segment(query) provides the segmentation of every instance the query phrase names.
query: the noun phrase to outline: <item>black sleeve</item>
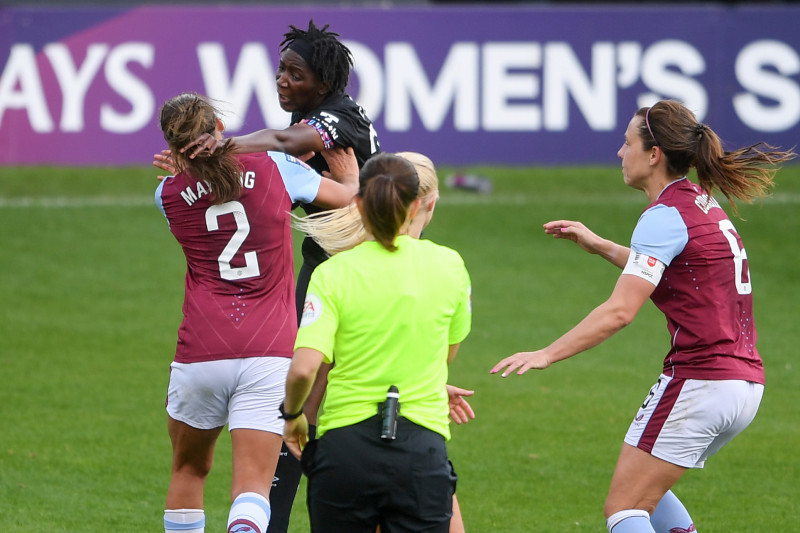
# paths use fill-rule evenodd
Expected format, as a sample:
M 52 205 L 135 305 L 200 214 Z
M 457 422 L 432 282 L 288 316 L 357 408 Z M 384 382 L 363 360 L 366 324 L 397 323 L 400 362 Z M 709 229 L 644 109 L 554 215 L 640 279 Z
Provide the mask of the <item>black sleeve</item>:
M 336 146 L 345 148 L 352 147 L 360 166 L 374 154 L 380 152 L 380 145 L 375 131 L 370 120 L 362 108 L 347 95 L 343 95 L 334 99 L 330 99 L 321 106 L 304 117 L 301 121 L 315 128 L 320 135 L 326 150 Z M 312 167 L 320 171 L 315 165 L 309 162 Z M 327 170 L 326 164 L 322 170 Z

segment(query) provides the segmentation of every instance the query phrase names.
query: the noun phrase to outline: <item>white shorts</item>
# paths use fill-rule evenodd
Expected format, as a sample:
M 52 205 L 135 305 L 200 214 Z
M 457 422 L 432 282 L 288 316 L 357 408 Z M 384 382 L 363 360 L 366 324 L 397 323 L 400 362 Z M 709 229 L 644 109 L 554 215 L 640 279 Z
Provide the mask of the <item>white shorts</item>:
M 629 428 L 624 441 L 670 463 L 687 468 L 703 468 L 706 459 L 717 452 L 748 426 L 754 418 L 759 407 L 764 389 L 763 385 L 742 380 L 711 380 L 677 379 L 662 374 L 657 382 L 652 388 Z
M 284 421 L 280 419 L 278 407 L 285 397 L 285 384 L 291 359 L 280 357 L 252 357 L 193 363 L 188 364 L 173 362 L 171 368 L 166 409 L 170 417 L 199 429 L 210 429 L 228 425 L 229 429 L 255 429 L 283 435 Z

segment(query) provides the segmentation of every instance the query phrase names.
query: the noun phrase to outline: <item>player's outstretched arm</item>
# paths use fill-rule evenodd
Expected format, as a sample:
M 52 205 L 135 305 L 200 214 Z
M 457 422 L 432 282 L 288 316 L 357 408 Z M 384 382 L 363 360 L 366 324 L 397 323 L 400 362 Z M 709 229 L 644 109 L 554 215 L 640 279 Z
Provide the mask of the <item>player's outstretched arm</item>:
M 501 376 L 505 378 L 513 372 L 515 372 L 520 375 L 525 373 L 530 369 L 545 369 L 552 363 L 543 350 L 533 352 L 519 352 L 503 359 L 499 362 L 491 369 L 490 373 L 494 374 L 502 370 Z
M 555 239 L 567 239 L 576 243 L 584 250 L 590 253 L 599 255 L 620 268 L 624 268 L 629 255 L 629 249 L 597 235 L 580 222 L 567 220 L 549 221 L 543 225 L 546 234 L 552 235 Z
M 219 139 L 210 134 L 203 134 L 181 149 L 182 152 L 189 152 L 192 159 L 205 150 L 212 153 L 219 149 L 228 142 L 232 142 L 232 148 L 235 153 L 253 153 L 267 151 L 274 151 L 283 152 L 298 157 L 311 152 L 318 152 L 324 150 L 325 146 L 318 132 L 312 127 L 306 124 L 296 124 L 282 130 L 266 129 L 257 131 L 246 135 L 231 137 L 227 139 Z
M 653 283 L 634 275 L 622 274 L 618 279 L 614 290 L 609 298 L 593 310 L 579 323 L 544 349 L 531 352 L 520 352 L 503 359 L 492 368 L 490 373 L 496 373 L 502 370 L 502 377 L 506 377 L 515 371 L 519 376 L 531 369 L 545 369 L 554 363 L 566 359 L 600 344 L 630 323 L 655 289 Z
M 253 153 L 267 151 L 277 151 L 287 153 L 305 161 L 314 155 L 316 151 L 322 150 L 324 146 L 318 133 L 312 127 L 302 124 L 298 124 L 284 130 L 263 130 L 242 136 L 225 139 L 221 139 L 211 134 L 204 133 L 184 147 L 181 152 L 190 151 L 190 159 L 205 151 L 213 153 L 228 142 L 232 142 L 233 153 Z M 170 150 L 166 149 L 154 155 L 153 165 L 172 175 L 178 174 L 175 160 Z M 162 181 L 165 176 L 157 176 Z

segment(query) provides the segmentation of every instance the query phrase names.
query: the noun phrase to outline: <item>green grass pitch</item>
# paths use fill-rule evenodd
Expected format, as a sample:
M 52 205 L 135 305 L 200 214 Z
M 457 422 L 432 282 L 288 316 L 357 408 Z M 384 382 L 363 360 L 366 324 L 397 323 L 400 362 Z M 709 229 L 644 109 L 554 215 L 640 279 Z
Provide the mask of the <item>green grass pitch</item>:
M 135 532 L 160 531 L 170 463 L 164 399 L 182 303 L 184 260 L 152 198 L 156 172 L 150 168 L 8 168 L 0 170 L 0 531 Z M 517 351 L 542 347 L 564 332 L 609 295 L 619 272 L 600 258 L 585 253 L 572 243 L 546 238 L 540 226 L 549 219 L 577 218 L 601 235 L 625 243 L 647 199 L 622 185 L 619 167 L 531 168 L 470 168 L 493 179 L 493 193 L 483 196 L 444 187 L 434 220 L 423 236 L 461 251 L 473 281 L 473 329 L 451 368 L 451 383 L 478 391 L 471 402 L 478 417 L 467 425 L 454 427 L 449 450 L 459 476 L 458 493 L 467 529 L 472 532 L 603 532 L 602 504 L 623 435 L 637 407 L 657 377 L 669 341 L 663 316 L 649 303 L 631 325 L 603 345 L 544 371 L 503 379 L 488 372 L 499 359 Z M 744 220 L 733 220 L 746 245 L 753 281 L 760 348 L 767 370 L 767 388 L 761 411 L 752 426 L 699 471 L 691 471 L 675 487 L 703 533 L 795 531 L 800 507 L 800 401 L 798 310 L 800 299 L 800 167 L 791 165 L 778 174 L 774 196 L 740 210 Z M 223 432 L 206 492 L 207 531 L 223 531 L 229 506 L 230 441 Z M 308 531 L 303 482 L 293 514 L 292 531 Z

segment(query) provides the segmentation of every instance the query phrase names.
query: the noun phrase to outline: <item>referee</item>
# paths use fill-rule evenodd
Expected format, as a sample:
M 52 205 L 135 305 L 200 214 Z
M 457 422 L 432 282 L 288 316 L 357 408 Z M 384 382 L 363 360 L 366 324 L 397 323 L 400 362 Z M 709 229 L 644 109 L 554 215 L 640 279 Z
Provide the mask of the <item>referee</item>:
M 286 387 L 284 440 L 292 453 L 300 458 L 308 478 L 308 503 L 312 532 L 373 533 L 378 525 L 385 531 L 448 532 L 456 477 L 447 456 L 446 441 L 450 436 L 448 422 L 447 368 L 471 327 L 469 277 L 461 257 L 454 250 L 407 236 L 408 226 L 421 204 L 417 196 L 419 180 L 412 164 L 390 153 L 372 157 L 362 168 L 357 202 L 369 239 L 351 250 L 337 254 L 316 268 L 312 276 Z M 333 364 L 317 429 L 318 439 L 308 443 L 308 424 L 302 409 L 321 363 Z M 399 410 L 395 435 L 381 435 L 383 418 L 391 415 L 378 405 L 387 401 L 387 391 L 394 385 L 399 393 Z

